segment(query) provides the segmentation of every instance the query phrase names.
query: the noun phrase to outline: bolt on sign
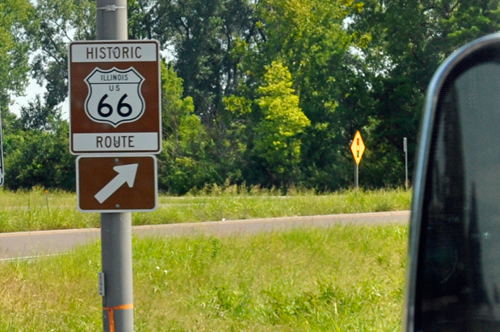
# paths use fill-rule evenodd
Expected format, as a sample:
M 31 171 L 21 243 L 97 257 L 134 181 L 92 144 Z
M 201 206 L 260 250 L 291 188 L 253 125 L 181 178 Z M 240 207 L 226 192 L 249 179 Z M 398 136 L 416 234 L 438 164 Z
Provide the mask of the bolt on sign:
M 109 212 L 152 211 L 157 208 L 157 162 L 155 156 L 131 156 L 121 154 L 105 156 L 101 155 L 87 156 L 81 156 L 77 158 L 77 177 L 78 209 L 83 212 Z
M 357 131 L 352 142 L 351 147 L 351 151 L 355 160 L 355 161 L 358 166 L 360 162 L 364 151 L 366 149 L 359 131 Z
M 154 154 L 161 152 L 161 130 L 159 48 L 158 41 L 145 40 L 147 41 L 84 41 L 72 42 L 69 47 L 70 143 L 71 154 L 131 153 Z

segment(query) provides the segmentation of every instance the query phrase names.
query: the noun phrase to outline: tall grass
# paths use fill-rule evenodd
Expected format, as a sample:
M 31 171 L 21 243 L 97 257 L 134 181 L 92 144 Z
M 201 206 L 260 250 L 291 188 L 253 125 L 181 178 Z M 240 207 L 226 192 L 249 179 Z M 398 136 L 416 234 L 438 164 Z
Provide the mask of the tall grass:
M 47 191 L 42 188 L 38 188 L 28 191 L 21 191 L 13 192 L 5 190 L 0 190 L 0 232 L 34 231 L 39 230 L 80 228 L 97 227 L 99 224 L 99 214 L 85 214 L 78 211 L 76 205 L 76 194 L 59 191 Z
M 318 331 L 399 331 L 402 308 L 402 290 L 406 250 L 407 231 L 404 226 L 336 226 L 329 229 L 304 229 L 285 232 L 234 237 L 211 237 L 134 239 L 134 285 L 135 331 Z M 97 294 L 97 274 L 100 270 L 100 246 L 95 244 L 79 248 L 63 256 L 26 261 L 4 262 L 0 267 L 0 331 L 98 331 L 102 329 L 101 299 Z
M 411 201 L 411 193 L 400 189 L 368 191 L 343 191 L 325 195 L 317 195 L 312 192 L 297 191 L 293 192 L 288 192 L 286 196 L 279 196 L 276 192 L 264 190 L 242 191 L 230 187 L 224 190 L 219 188 L 215 191 L 205 192 L 200 196 L 169 197 L 165 196 L 160 196 L 160 208 L 153 213 L 142 213 L 134 214 L 134 223 L 138 225 L 143 224 L 178 223 L 193 221 L 209 221 L 277 217 L 290 216 L 300 216 L 387 211 L 409 210 Z
M 255 187 L 251 188 L 232 186 L 219 187 L 214 186 L 182 197 L 159 195 L 159 206 L 156 212 L 133 213 L 133 224 L 138 225 L 159 224 L 226 220 L 291 216 L 321 215 L 328 214 L 405 210 L 410 208 L 411 193 L 400 189 L 369 191 L 344 191 L 323 195 L 317 195 L 311 191 L 289 190 L 285 196 L 279 190 L 266 190 Z M 0 232 L 8 232 L 76 228 L 99 227 L 100 217 L 98 213 L 82 213 L 77 210 L 76 194 L 57 191 L 46 192 L 41 188 L 36 188 L 30 191 L 12 192 L 0 190 Z

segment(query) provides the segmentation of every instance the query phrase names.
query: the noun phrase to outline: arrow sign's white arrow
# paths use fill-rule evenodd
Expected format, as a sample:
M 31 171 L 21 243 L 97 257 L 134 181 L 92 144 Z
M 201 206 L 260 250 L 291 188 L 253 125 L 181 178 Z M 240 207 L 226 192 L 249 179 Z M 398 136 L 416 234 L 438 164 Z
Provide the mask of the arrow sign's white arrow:
M 126 183 L 130 188 L 133 187 L 137 171 L 138 164 L 128 164 L 130 165 L 115 166 L 113 169 L 119 174 L 105 186 L 94 196 L 101 204 L 105 201 L 123 185 Z

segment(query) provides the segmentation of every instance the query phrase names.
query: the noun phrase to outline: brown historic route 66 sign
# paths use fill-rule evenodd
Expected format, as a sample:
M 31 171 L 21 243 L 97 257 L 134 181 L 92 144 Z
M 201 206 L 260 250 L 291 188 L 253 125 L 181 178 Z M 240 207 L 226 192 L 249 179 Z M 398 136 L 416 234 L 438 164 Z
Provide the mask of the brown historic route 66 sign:
M 157 41 L 96 41 L 74 42 L 69 45 L 70 109 L 70 150 L 72 154 L 131 153 L 154 154 L 161 152 L 161 121 L 160 98 L 159 51 Z

